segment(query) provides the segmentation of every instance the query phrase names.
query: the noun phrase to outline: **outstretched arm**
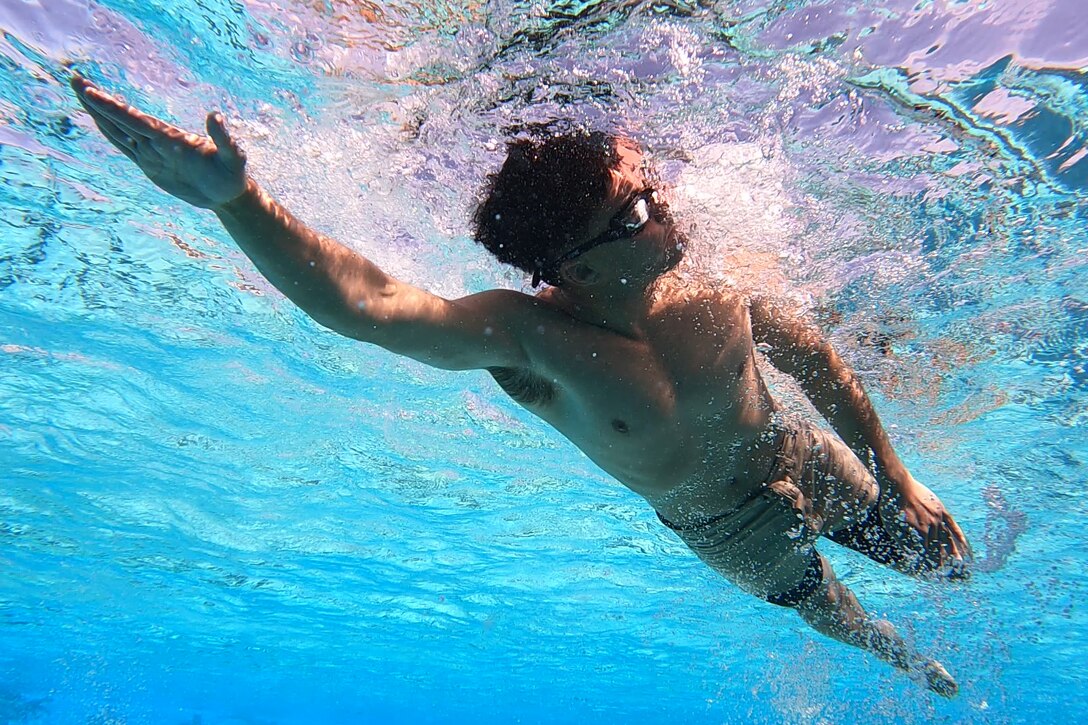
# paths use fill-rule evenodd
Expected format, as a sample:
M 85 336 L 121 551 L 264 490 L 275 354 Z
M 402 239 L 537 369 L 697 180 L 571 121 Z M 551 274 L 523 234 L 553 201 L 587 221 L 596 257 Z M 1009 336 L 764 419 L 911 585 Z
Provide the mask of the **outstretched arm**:
M 105 137 L 138 166 L 150 180 L 165 191 L 195 206 L 213 210 L 242 250 L 269 281 L 317 322 L 343 335 L 370 342 L 440 368 L 524 367 L 526 363 L 519 328 L 535 299 L 512 291 L 492 291 L 450 301 L 394 279 L 355 251 L 306 227 L 249 179 L 245 171 L 245 157 L 218 113 L 207 116 L 208 137 L 189 133 L 126 105 L 78 76 L 71 83 L 79 99 Z
M 818 410 L 856 454 L 874 470 L 882 489 L 881 500 L 885 510 L 895 508 L 898 521 L 885 521 L 886 526 L 904 525 L 907 533 L 916 532 L 907 543 L 932 567 L 949 564 L 959 568 L 970 555 L 970 548 L 960 528 L 935 495 L 912 477 L 895 452 L 876 412 L 855 373 L 834 350 L 817 328 L 779 310 L 770 300 L 758 298 L 751 301 L 753 339 L 768 346 L 767 358 L 779 369 L 795 378 Z
M 250 180 L 241 195 L 213 210 L 240 247 L 268 280 L 320 324 L 348 337 L 377 344 L 389 350 L 444 369 L 472 369 L 492 366 L 523 367 L 528 364 L 519 342 L 527 308 L 537 304 L 533 298 L 510 290 L 494 290 L 450 301 L 395 279 L 353 250 L 306 227 Z

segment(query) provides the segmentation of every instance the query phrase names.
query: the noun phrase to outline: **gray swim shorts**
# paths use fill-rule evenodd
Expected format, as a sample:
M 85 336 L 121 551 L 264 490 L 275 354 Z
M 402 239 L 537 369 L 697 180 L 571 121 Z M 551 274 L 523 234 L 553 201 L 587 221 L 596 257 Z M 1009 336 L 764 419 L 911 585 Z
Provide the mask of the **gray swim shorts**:
M 820 534 L 836 539 L 835 532 L 856 530 L 859 515 L 867 524 L 879 495 L 879 485 L 864 465 L 840 439 L 804 421 L 785 418 L 772 424 L 778 440 L 776 460 L 766 480 L 749 498 L 730 511 L 678 525 L 659 516 L 703 561 L 745 591 L 782 606 L 794 606 L 818 588 L 825 578 L 826 563 L 813 546 Z

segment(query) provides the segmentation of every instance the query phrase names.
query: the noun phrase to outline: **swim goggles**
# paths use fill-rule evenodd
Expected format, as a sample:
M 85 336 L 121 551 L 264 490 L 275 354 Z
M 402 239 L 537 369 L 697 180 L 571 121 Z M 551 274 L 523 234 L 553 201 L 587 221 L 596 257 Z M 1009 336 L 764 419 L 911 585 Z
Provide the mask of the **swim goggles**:
M 613 216 L 606 231 L 594 238 L 569 250 L 548 264 L 534 271 L 532 283 L 533 288 L 538 286 L 545 273 L 554 274 L 563 263 L 577 257 L 598 246 L 623 239 L 632 238 L 642 231 L 651 218 L 664 222 L 668 217 L 667 210 L 659 198 L 658 192 L 651 188 L 646 188 L 633 194 L 617 214 Z

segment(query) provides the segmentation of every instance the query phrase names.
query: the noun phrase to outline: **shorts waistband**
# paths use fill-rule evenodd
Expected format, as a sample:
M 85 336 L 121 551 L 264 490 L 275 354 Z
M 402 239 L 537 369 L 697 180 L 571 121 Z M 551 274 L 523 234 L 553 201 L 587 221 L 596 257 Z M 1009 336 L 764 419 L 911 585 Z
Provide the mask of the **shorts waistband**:
M 660 522 L 673 531 L 689 533 L 696 532 L 712 526 L 734 514 L 748 503 L 754 497 L 760 495 L 764 488 L 776 480 L 780 480 L 789 469 L 796 443 L 796 428 L 781 420 L 776 416 L 768 426 L 775 434 L 773 461 L 767 475 L 752 495 L 729 510 L 707 517 L 701 517 L 689 523 L 679 524 L 666 519 L 661 513 L 655 511 Z

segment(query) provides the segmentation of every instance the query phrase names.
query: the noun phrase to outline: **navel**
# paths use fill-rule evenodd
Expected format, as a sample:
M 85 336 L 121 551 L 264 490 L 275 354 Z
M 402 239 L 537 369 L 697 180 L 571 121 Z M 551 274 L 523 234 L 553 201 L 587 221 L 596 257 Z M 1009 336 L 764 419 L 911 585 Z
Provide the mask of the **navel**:
M 626 422 L 617 418 L 612 421 L 612 426 L 615 431 L 622 434 L 625 434 L 629 432 L 629 428 Z

